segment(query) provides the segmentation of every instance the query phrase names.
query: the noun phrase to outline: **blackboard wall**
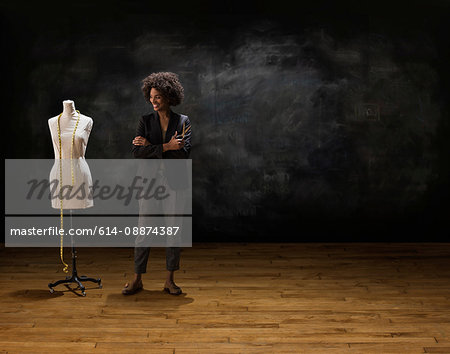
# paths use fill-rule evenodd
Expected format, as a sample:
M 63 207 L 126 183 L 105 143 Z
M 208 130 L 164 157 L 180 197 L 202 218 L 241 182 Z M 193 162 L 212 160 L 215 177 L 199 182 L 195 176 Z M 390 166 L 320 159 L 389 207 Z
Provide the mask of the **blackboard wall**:
M 189 115 L 193 125 L 193 177 L 194 241 L 444 241 L 448 211 L 448 170 L 449 134 L 445 51 L 447 47 L 445 21 L 448 7 L 436 2 L 425 8 L 413 3 L 397 9 L 373 2 L 364 8 L 353 3 L 285 6 L 262 2 L 244 7 L 236 3 L 201 4 L 193 8 L 186 5 L 163 11 L 131 2 L 112 6 L 80 4 L 71 8 L 61 7 L 53 16 L 42 6 L 23 7 L 3 6 L 5 65 L 9 87 L 4 96 L 8 108 L 4 144 L 5 158 L 54 158 L 47 119 L 62 112 L 62 100 L 71 99 L 82 113 L 93 118 L 94 124 L 86 154 L 87 158 L 131 158 L 131 143 L 139 116 L 151 110 L 140 92 L 140 81 L 153 71 L 171 71 L 178 73 L 185 90 L 185 101 L 173 111 Z

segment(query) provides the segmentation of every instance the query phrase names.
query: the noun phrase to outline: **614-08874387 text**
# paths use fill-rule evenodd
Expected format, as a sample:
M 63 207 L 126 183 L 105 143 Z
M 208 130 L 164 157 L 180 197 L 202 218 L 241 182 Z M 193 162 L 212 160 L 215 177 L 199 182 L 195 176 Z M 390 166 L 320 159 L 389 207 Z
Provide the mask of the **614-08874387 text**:
M 149 236 L 153 235 L 164 236 L 174 236 L 179 232 L 180 227 L 176 226 L 142 226 L 138 227 L 137 225 L 133 227 L 125 227 L 123 230 L 119 228 L 115 227 L 100 227 L 98 230 L 98 234 L 102 236 L 103 235 L 118 235 L 122 234 L 127 235 L 142 235 Z
M 179 226 L 137 226 L 120 228 L 116 226 L 96 226 L 92 228 L 69 228 L 67 231 L 54 226 L 46 228 L 38 228 L 34 227 L 28 228 L 10 228 L 10 236 L 46 236 L 59 235 L 94 236 L 111 236 L 124 235 L 128 236 L 130 235 L 153 236 L 151 235 L 160 236 L 174 236 L 179 232 L 180 228 Z

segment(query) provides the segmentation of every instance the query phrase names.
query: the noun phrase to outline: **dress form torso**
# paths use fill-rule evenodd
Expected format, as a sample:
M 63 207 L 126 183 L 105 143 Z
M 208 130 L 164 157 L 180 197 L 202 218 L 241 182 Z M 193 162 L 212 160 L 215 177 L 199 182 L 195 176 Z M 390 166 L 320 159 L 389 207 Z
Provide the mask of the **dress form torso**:
M 62 186 L 68 185 L 72 185 L 72 174 L 74 179 L 73 190 L 75 191 L 81 189 L 77 195 L 82 197 L 81 199 L 75 198 L 63 199 L 63 209 L 81 209 L 93 206 L 93 200 L 89 197 L 91 192 L 92 180 L 88 164 L 85 159 L 85 154 L 88 141 L 93 122 L 92 118 L 86 116 L 78 113 L 75 109 L 73 101 L 64 101 L 63 104 L 64 109 L 62 115 L 53 117 L 48 120 L 49 127 L 51 134 L 55 158 L 55 163 L 50 174 L 50 181 L 58 180 L 58 186 L 55 195 L 52 195 L 52 207 L 60 209 L 60 201 L 58 197 L 54 197 L 59 191 L 60 169 L 60 164 L 62 164 Z M 61 139 L 61 161 L 60 158 L 60 150 L 59 135 Z M 59 119 L 60 132 L 58 135 L 58 117 Z M 73 138 L 73 148 L 72 145 L 72 136 Z M 74 135 L 75 126 L 76 130 Z

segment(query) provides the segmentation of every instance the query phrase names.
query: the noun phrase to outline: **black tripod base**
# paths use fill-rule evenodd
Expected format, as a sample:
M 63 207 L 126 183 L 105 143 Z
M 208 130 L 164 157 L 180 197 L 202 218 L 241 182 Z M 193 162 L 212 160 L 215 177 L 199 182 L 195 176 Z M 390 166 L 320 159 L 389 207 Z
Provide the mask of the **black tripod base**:
M 81 291 L 83 296 L 86 296 L 85 288 L 81 282 L 84 281 L 88 281 L 93 282 L 99 284 L 99 288 L 102 288 L 101 278 L 96 279 L 84 276 L 78 276 L 76 266 L 77 251 L 75 249 L 72 245 L 72 275 L 65 278 L 66 279 L 59 280 L 53 283 L 49 283 L 48 286 L 50 290 L 50 293 L 54 293 L 54 287 L 60 284 L 71 283 L 76 283 Z
M 96 279 L 84 276 L 77 276 L 76 274 L 72 274 L 72 276 L 69 276 L 64 279 L 60 280 L 57 281 L 53 283 L 49 283 L 48 286 L 50 290 L 50 293 L 54 293 L 54 287 L 60 284 L 72 283 L 76 283 L 81 291 L 83 296 L 86 296 L 85 289 L 84 285 L 80 282 L 84 281 L 88 281 L 93 282 L 99 284 L 99 288 L 102 288 L 101 278 Z

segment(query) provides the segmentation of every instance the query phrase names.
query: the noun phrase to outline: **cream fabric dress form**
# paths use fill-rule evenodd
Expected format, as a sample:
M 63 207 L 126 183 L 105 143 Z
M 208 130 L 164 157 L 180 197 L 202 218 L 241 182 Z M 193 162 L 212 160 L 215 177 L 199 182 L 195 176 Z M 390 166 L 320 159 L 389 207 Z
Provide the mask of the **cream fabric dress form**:
M 60 209 L 60 200 L 59 196 L 60 188 L 60 165 L 62 168 L 63 202 L 63 209 L 82 209 L 91 207 L 94 205 L 91 193 L 92 191 L 92 178 L 89 167 L 85 159 L 85 152 L 91 130 L 93 125 L 93 121 L 90 117 L 80 114 L 80 119 L 75 134 L 72 155 L 72 164 L 71 161 L 71 151 L 72 137 L 77 121 L 79 113 L 76 112 L 74 102 L 70 100 L 63 101 L 63 102 L 63 112 L 60 118 L 60 129 L 62 153 L 62 160 L 60 160 L 59 149 L 58 124 L 58 116 L 53 117 L 48 120 L 49 127 L 51 134 L 55 157 L 55 162 L 50 173 L 50 182 L 54 181 L 58 181 L 56 189 L 52 187 L 55 183 L 51 184 L 52 196 L 52 207 Z M 74 178 L 74 182 L 71 193 L 68 186 L 72 186 L 72 171 Z

